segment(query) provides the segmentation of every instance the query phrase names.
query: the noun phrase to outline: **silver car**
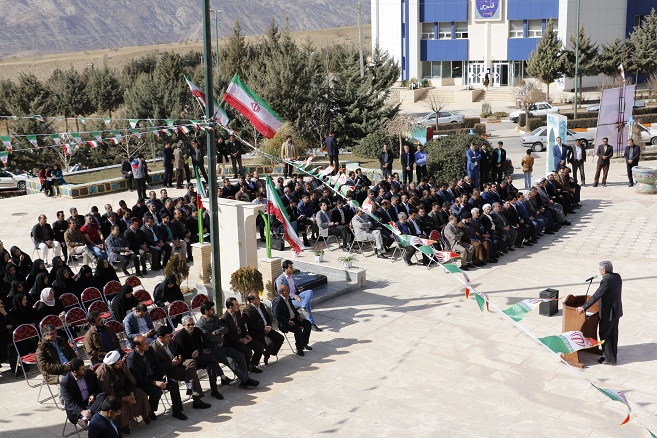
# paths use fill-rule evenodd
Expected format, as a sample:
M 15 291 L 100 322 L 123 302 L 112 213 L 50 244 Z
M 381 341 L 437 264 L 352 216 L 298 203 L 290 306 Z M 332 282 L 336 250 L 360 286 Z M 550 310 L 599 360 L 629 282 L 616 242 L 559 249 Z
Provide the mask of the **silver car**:
M 536 152 L 545 151 L 545 146 L 548 142 L 547 135 L 547 126 L 536 128 L 536 129 L 529 134 L 521 136 L 521 142 L 523 146 L 531 146 L 532 151 Z M 565 143 L 573 145 L 578 138 L 585 148 L 590 144 L 594 144 L 594 136 L 588 132 L 576 132 L 568 129 Z
M 451 111 L 441 110 L 438 114 L 438 124 L 460 123 L 464 121 L 465 116 Z M 416 120 L 416 124 L 424 125 L 425 126 L 436 125 L 436 113 L 432 112 Z
M 20 175 L 16 175 L 10 172 L 4 170 L 0 170 L 0 189 L 25 190 L 26 186 L 27 177 Z

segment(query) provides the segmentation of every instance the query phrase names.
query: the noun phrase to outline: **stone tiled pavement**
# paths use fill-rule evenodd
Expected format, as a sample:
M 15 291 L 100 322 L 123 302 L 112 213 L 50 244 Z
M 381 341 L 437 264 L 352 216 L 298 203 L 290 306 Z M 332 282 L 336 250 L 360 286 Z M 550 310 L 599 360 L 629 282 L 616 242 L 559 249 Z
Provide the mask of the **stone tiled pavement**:
M 610 259 L 624 278 L 624 314 L 620 326 L 619 367 L 596 364 L 594 356 L 583 356 L 587 366 L 581 373 L 601 386 L 625 391 L 634 409 L 634 419 L 626 426 L 618 427 L 626 412 L 621 404 L 608 400 L 524 333 L 493 312 L 481 313 L 473 300 L 465 301 L 462 287 L 443 271 L 359 256 L 358 266 L 368 269 L 368 288 L 320 305 L 314 313 L 324 332 L 312 334 L 313 350 L 302 358 L 294 356 L 285 344 L 279 361 L 258 376 L 263 385 L 254 391 L 243 391 L 233 387 L 223 390 L 225 401 L 212 400 L 213 409 L 198 412 L 185 405 L 190 421 L 181 422 L 166 415 L 148 427 L 137 427 L 131 436 L 148 437 L 206 436 L 213 432 L 227 436 L 259 437 L 276 436 L 398 436 L 402 434 L 427 437 L 608 437 L 648 436 L 637 420 L 656 431 L 657 387 L 653 362 L 657 359 L 657 325 L 653 317 L 656 256 L 654 248 L 657 224 L 653 219 L 657 197 L 638 196 L 626 185 L 623 164 L 613 164 L 607 188 L 586 186 L 583 190 L 583 205 L 569 227 L 554 236 L 544 236 L 539 245 L 502 257 L 501 262 L 469 273 L 474 286 L 502 308 L 527 297 L 536 297 L 546 286 L 560 289 L 560 296 L 585 293 L 584 279 L 596 273 L 599 260 Z M 35 391 L 5 371 L 0 378 L 0 432 L 3 437 L 57 436 L 61 431 L 64 415 L 50 404 L 37 405 Z M 32 196 L 1 200 L 0 236 L 7 245 L 16 243 L 31 250 L 26 232 L 41 210 L 53 218 L 55 210 L 72 204 L 65 201 Z M 561 333 L 561 315 L 547 318 L 534 311 L 521 323 L 537 337 Z M 73 202 L 79 210 L 124 198 L 132 200 L 134 195 L 123 194 Z M 342 251 L 328 251 L 325 263 L 333 264 Z M 593 173 L 593 164 L 588 162 L 587 171 Z M 10 215 L 26 211 L 27 217 Z M 300 257 L 311 260 L 310 253 Z

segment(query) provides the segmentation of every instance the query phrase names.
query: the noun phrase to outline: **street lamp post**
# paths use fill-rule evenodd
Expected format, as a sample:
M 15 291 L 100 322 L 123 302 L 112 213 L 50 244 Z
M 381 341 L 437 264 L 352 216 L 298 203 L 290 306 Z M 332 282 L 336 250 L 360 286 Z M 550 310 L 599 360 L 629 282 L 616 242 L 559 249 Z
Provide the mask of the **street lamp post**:
M 220 63 L 219 50 L 219 46 L 218 41 L 219 43 L 218 22 L 218 13 L 222 12 L 222 10 L 216 10 L 211 8 L 209 11 L 214 12 L 215 18 L 215 24 L 216 58 L 216 74 L 218 78 L 220 74 Z
M 574 115 L 574 119 L 577 119 L 578 115 L 578 96 L 579 74 L 579 51 L 580 29 L 580 4 L 581 0 L 577 0 L 577 30 L 576 37 L 575 60 L 575 82 Z

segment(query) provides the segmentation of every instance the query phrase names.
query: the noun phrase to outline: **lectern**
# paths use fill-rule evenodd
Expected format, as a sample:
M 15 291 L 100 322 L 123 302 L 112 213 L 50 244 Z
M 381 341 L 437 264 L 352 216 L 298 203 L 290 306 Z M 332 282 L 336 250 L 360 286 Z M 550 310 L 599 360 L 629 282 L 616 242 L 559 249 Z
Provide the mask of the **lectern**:
M 578 315 L 576 308 L 585 304 L 589 297 L 585 295 L 576 296 L 568 295 L 564 301 L 563 306 L 563 327 L 562 332 L 575 331 L 581 331 L 585 337 L 590 338 L 597 339 L 598 335 L 597 331 L 599 322 L 598 307 L 598 302 L 592 306 L 584 313 Z M 579 359 L 579 353 L 586 352 L 601 355 L 602 351 L 601 351 L 598 346 L 586 349 L 567 354 L 562 354 L 561 357 L 573 366 L 580 368 L 584 366 Z

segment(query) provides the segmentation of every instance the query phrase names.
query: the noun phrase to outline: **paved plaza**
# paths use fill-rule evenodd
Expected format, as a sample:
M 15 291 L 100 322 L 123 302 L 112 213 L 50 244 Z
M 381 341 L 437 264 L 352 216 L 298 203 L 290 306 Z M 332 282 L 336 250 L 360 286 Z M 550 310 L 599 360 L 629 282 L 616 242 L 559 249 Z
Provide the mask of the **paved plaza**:
M 561 297 L 586 293 L 584 279 L 597 273 L 597 263 L 608 258 L 624 279 L 624 316 L 620 322 L 619 366 L 597 365 L 597 356 L 582 354 L 587 367 L 580 372 L 598 386 L 625 391 L 634 411 L 629 425 L 618 426 L 627 413 L 625 407 L 604 397 L 585 380 L 496 312 L 480 312 L 473 298 L 465 302 L 463 286 L 439 268 L 407 267 L 402 263 L 360 256 L 356 266 L 367 269 L 367 288 L 319 305 L 314 313 L 323 333 L 312 332 L 312 351 L 299 358 L 285 344 L 278 361 L 257 376 L 262 386 L 250 391 L 223 386 L 224 401 L 211 400 L 211 410 L 193 410 L 190 403 L 185 404 L 188 421 L 173 420 L 167 412 L 154 424 L 134 428 L 131 437 L 221 436 L 238 437 L 307 437 L 311 436 L 364 437 L 402 436 L 427 437 L 614 437 L 649 436 L 639 422 L 657 432 L 657 381 L 655 372 L 657 323 L 654 319 L 657 223 L 654 218 L 657 196 L 640 196 L 627 186 L 624 162 L 612 163 L 608 187 L 591 187 L 594 164 L 589 160 L 586 170 L 590 184 L 582 189 L 582 208 L 558 234 L 541 238 L 538 245 L 506 255 L 498 263 L 468 273 L 476 290 L 487 293 L 493 303 L 503 309 L 522 299 L 535 297 L 546 287 L 558 289 Z M 66 416 L 51 403 L 37 404 L 37 391 L 14 377 L 3 364 L 0 380 L 0 435 L 4 437 L 59 437 Z M 29 231 L 41 211 L 54 220 L 56 211 L 75 205 L 82 214 L 92 205 L 117 204 L 120 198 L 133 205 L 135 193 L 123 193 L 73 201 L 33 195 L 1 200 L 0 236 L 7 247 L 16 244 L 31 254 Z M 541 316 L 536 309 L 520 323 L 536 337 L 561 334 L 561 313 L 552 317 Z M 344 253 L 328 250 L 323 263 L 337 266 L 336 258 Z M 145 282 L 151 292 L 159 277 L 150 276 Z M 312 253 L 303 253 L 300 259 L 312 261 Z

